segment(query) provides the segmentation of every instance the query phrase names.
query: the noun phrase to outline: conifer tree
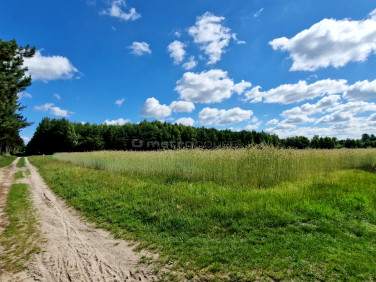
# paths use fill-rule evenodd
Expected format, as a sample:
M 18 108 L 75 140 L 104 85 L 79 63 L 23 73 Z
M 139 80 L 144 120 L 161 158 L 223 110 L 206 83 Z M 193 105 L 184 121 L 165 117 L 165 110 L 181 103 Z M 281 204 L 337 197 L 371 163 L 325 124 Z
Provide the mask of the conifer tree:
M 23 143 L 19 135 L 19 130 L 30 125 L 20 112 L 25 108 L 19 103 L 18 95 L 28 87 L 31 85 L 31 76 L 26 76 L 27 68 L 23 65 L 24 61 L 24 58 L 32 57 L 35 53 L 35 48 L 28 45 L 24 47 L 18 46 L 15 40 L 6 41 L 0 40 L 0 153 L 5 153 L 13 150 L 20 146 L 20 143 Z

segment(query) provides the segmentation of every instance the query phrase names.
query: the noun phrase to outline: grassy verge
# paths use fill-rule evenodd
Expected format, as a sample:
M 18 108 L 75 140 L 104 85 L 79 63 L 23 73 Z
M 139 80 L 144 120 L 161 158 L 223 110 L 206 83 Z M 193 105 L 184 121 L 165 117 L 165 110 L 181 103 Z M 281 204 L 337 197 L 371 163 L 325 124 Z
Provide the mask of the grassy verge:
M 123 238 L 141 240 L 141 246 L 157 250 L 161 255 L 161 262 L 170 264 L 185 271 L 187 280 L 195 276 L 207 279 L 252 280 L 256 279 L 321 280 L 371 280 L 376 278 L 376 269 L 374 265 L 376 258 L 376 174 L 362 170 L 339 170 L 320 177 L 279 184 L 269 189 L 251 189 L 241 186 L 221 185 L 213 181 L 201 181 L 191 182 L 178 179 L 171 181 L 158 177 L 146 177 L 106 170 L 98 170 L 55 160 L 50 157 L 31 157 L 30 161 L 39 168 L 41 174 L 53 190 L 92 221 Z
M 16 158 L 16 157 L 8 155 L 0 155 L 0 168 L 3 167 L 5 167 L 11 164 Z
M 0 242 L 3 248 L 3 252 L 1 256 L 2 264 L 2 269 L 12 272 L 17 272 L 25 268 L 25 264 L 33 253 L 39 252 L 38 245 L 40 238 L 37 228 L 37 224 L 32 204 L 29 199 L 30 193 L 29 193 L 27 184 L 13 184 L 11 188 L 7 202 L 7 207 L 6 211 L 8 216 L 9 224 L 0 236 Z
M 25 167 L 26 166 L 25 162 L 25 158 L 23 157 L 21 157 L 18 162 L 16 166 L 19 168 Z

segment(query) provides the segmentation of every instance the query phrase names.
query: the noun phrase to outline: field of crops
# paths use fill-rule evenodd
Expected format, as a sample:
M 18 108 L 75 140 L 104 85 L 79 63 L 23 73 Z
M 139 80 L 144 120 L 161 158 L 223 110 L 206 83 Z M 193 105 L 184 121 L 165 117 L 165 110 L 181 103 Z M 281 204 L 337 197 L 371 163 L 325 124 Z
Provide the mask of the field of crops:
M 90 220 L 111 231 L 118 237 L 140 240 L 141 246 L 156 250 L 160 255 L 160 262 L 182 271 L 187 279 L 194 277 L 209 279 L 250 280 L 258 279 L 339 280 L 348 279 L 371 280 L 376 278 L 374 263 L 376 259 L 376 175 L 372 172 L 376 159 L 376 150 L 278 150 L 270 148 L 251 148 L 238 150 L 194 150 L 147 152 L 115 152 L 67 153 L 43 157 L 30 157 L 30 161 L 39 168 L 41 174 L 53 190 Z

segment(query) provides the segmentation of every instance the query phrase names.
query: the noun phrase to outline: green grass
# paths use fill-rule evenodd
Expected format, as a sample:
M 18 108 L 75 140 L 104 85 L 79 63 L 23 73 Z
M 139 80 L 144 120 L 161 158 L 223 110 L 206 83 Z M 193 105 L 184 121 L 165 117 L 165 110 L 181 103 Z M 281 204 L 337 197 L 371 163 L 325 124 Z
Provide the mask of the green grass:
M 295 154 L 300 155 L 301 160 L 287 161 L 286 166 L 298 161 L 308 167 L 309 160 L 315 160 L 306 179 L 297 176 L 291 177 L 294 181 L 286 182 L 284 177 L 272 180 L 278 184 L 265 189 L 255 189 L 253 185 L 239 185 L 244 182 L 238 174 L 252 175 L 249 171 L 240 169 L 234 160 L 230 158 L 236 168 L 231 170 L 234 178 L 241 179 L 236 185 L 214 180 L 184 180 L 186 176 L 173 178 L 171 174 L 154 176 L 154 172 L 130 173 L 132 163 L 128 163 L 123 171 L 114 169 L 95 169 L 57 160 L 50 157 L 30 157 L 30 161 L 36 166 L 51 188 L 71 205 L 82 212 L 88 219 L 109 230 L 119 237 L 139 240 L 142 246 L 157 250 L 161 255 L 160 261 L 184 271 L 186 280 L 195 276 L 204 279 L 252 280 L 256 279 L 319 280 L 376 280 L 376 251 L 376 176 L 373 172 L 357 169 L 340 169 L 341 166 L 370 167 L 373 161 L 375 150 L 332 151 L 347 157 L 337 156 L 333 153 L 324 159 L 325 151 L 291 152 L 292 158 L 297 158 Z M 146 154 L 153 163 L 153 154 L 140 153 L 140 159 L 147 162 Z M 332 171 L 324 172 L 321 167 L 313 168 L 318 163 Z M 173 167 L 169 159 L 165 158 L 164 166 Z M 346 159 L 350 164 L 334 163 Z M 135 165 L 141 166 L 142 162 L 136 160 Z M 202 151 L 205 157 L 210 156 L 208 152 Z M 179 152 L 177 156 L 170 158 L 178 161 Z M 130 162 L 137 158 L 136 152 Z M 291 164 L 290 169 L 296 170 Z M 157 171 L 163 168 L 153 168 Z M 261 160 L 260 154 L 256 159 Z M 283 170 L 282 162 L 279 167 Z
M 14 176 L 16 180 L 21 179 L 24 177 L 23 172 L 21 171 L 17 171 Z
M 29 200 L 30 195 L 27 184 L 13 184 L 9 193 L 6 212 L 9 220 L 9 224 L 0 236 L 0 242 L 3 248 L 3 251 L 1 255 L 1 268 L 11 272 L 17 272 L 23 270 L 27 261 L 33 253 L 39 252 L 38 245 L 40 241 L 39 233 L 37 227 L 37 223 L 31 201 Z
M 22 168 L 26 166 L 25 162 L 25 158 L 23 157 L 21 157 L 18 162 L 16 166 L 19 168 Z
M 5 167 L 11 164 L 16 158 L 16 157 L 8 155 L 0 155 L 0 168 Z

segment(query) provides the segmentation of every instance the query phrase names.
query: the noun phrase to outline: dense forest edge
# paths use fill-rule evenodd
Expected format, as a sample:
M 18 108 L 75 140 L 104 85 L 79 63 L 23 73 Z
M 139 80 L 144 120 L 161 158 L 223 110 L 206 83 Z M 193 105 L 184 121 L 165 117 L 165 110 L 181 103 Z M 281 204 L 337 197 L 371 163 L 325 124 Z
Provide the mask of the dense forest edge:
M 51 154 L 58 152 L 82 152 L 106 150 L 157 150 L 201 148 L 205 149 L 228 148 L 239 148 L 263 144 L 279 148 L 308 149 L 306 148 L 321 149 L 350 148 L 376 148 L 376 135 L 363 134 L 361 139 L 353 139 L 339 140 L 335 138 L 314 136 L 311 140 L 303 136 L 291 137 L 282 139 L 277 136 L 265 132 L 220 130 L 213 128 L 195 127 L 156 121 L 149 122 L 145 120 L 135 124 L 127 123 L 123 125 L 116 125 L 81 123 L 70 122 L 66 119 L 56 119 L 44 118 L 39 124 L 33 137 L 25 148 L 26 155 Z

